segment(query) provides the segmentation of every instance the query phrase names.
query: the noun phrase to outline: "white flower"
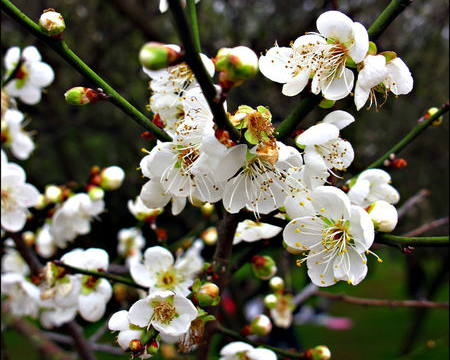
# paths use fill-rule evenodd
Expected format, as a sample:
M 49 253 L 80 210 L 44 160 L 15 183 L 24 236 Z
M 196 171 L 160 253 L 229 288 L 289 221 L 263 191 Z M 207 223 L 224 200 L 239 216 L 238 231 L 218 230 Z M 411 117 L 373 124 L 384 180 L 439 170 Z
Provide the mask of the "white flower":
M 18 165 L 14 163 L 8 163 L 6 155 L 1 149 L 1 222 L 2 228 L 8 231 L 15 232 L 20 231 L 26 223 L 28 212 L 27 208 L 31 207 L 37 204 L 39 200 L 39 192 L 32 184 L 25 183 L 26 175 L 23 169 Z
M 160 0 L 160 2 L 159 9 L 161 13 L 163 13 L 167 11 L 169 7 L 168 0 Z M 184 5 L 182 6 L 186 6 L 186 0 L 183 0 L 182 4 Z M 195 0 L 195 3 L 197 3 L 201 0 Z
M 374 226 L 368 214 L 360 206 L 351 205 L 349 200 L 345 193 L 338 189 L 330 186 L 324 186 L 314 189 L 312 196 L 312 203 L 317 215 L 300 217 L 291 221 L 284 230 L 283 234 L 284 240 L 290 247 L 302 250 L 305 257 L 298 263 L 307 262 L 308 274 L 314 284 L 321 286 L 331 286 L 339 280 L 344 280 L 355 285 L 362 281 L 366 275 L 367 271 L 365 252 L 370 248 L 374 239 Z
M 142 234 L 142 231 L 138 228 L 129 228 L 125 229 L 121 229 L 118 233 L 118 237 L 119 243 L 117 249 L 119 255 L 125 257 L 128 265 L 134 261 L 139 261 L 142 255 L 141 250 L 145 245 L 145 239 Z
M 382 200 L 378 200 L 368 206 L 367 212 L 368 212 L 373 222 L 376 231 L 386 232 L 390 232 L 394 230 L 396 225 L 398 221 L 398 216 L 396 208 L 392 205 Z
M 6 77 L 15 69 L 20 59 L 23 59 L 24 61 L 16 75 L 15 79 L 9 82 L 5 87 L 6 92 L 11 96 L 20 98 L 20 100 L 29 105 L 36 105 L 41 99 L 41 93 L 43 88 L 51 84 L 54 78 L 54 73 L 51 67 L 47 64 L 41 61 L 41 56 L 38 51 L 34 46 L 27 46 L 21 53 L 19 47 L 11 47 L 6 53 L 4 60 L 6 71 Z
M 104 201 L 102 200 L 92 201 L 88 195 L 84 193 L 80 193 L 68 198 L 58 210 L 54 213 L 50 232 L 59 248 L 65 248 L 68 241 L 72 241 L 79 235 L 84 235 L 89 233 L 91 229 L 90 223 L 92 218 L 97 216 L 104 211 Z
M 40 317 L 40 322 L 43 327 L 47 329 L 58 327 L 62 326 L 62 325 L 75 319 L 77 312 L 77 307 L 68 307 L 64 308 L 57 305 L 48 300 L 44 304 Z
M 203 269 L 203 260 L 200 254 L 203 244 L 201 241 L 195 243 L 186 253 L 175 262 L 171 253 L 163 247 L 155 246 L 147 249 L 144 253 L 144 263 L 134 262 L 130 264 L 130 273 L 134 281 L 142 286 L 149 287 L 151 293 L 161 290 L 168 290 L 172 291 L 178 295 L 187 296 L 190 292 L 189 287 L 193 284 L 194 276 Z
M 16 316 L 29 316 L 33 318 L 36 318 L 38 314 L 40 305 L 39 290 L 36 286 L 25 279 L 23 275 L 16 273 L 1 274 L 1 290 L 2 296 L 6 294 L 8 301 L 8 309 L 10 313 Z
M 196 318 L 199 313 L 191 301 L 182 296 L 177 295 L 170 291 L 158 291 L 151 294 L 146 298 L 138 301 L 132 305 L 129 311 L 128 318 L 131 323 L 140 327 L 148 328 L 151 326 L 161 333 L 176 336 L 186 333 L 190 326 L 192 321 Z
M 391 179 L 390 175 L 386 172 L 380 169 L 369 169 L 361 173 L 356 180 L 356 181 L 351 187 L 348 193 L 348 196 L 352 204 L 358 205 L 365 208 L 372 203 L 378 200 L 383 200 L 391 204 L 396 204 L 400 200 L 400 196 L 397 190 L 390 185 Z
M 37 233 L 36 238 L 36 252 L 42 257 L 47 259 L 53 256 L 57 249 L 57 245 L 54 240 L 50 232 L 51 227 L 49 223 L 45 223 Z
M 293 319 L 293 311 L 295 307 L 292 302 L 292 295 L 288 294 L 285 295 L 281 292 L 277 292 L 277 294 L 273 296 L 273 302 L 270 307 L 270 316 L 274 324 L 278 327 L 287 329 L 291 326 Z
M 21 112 L 15 109 L 7 109 L 2 116 L 1 123 L 2 138 L 5 137 L 5 145 L 10 147 L 14 156 L 21 160 L 27 160 L 34 148 L 34 144 L 29 133 L 24 130 L 22 124 L 24 116 Z
M 275 236 L 282 230 L 280 227 L 269 224 L 259 222 L 255 222 L 251 220 L 245 220 L 238 224 L 233 242 L 233 246 L 241 242 L 241 241 L 252 242 L 263 239 L 267 239 L 271 238 Z
M 350 143 L 343 139 L 339 138 L 339 131 L 354 121 L 354 117 L 345 111 L 337 110 L 330 113 L 324 118 L 322 122 L 310 127 L 296 138 L 296 142 L 297 146 L 304 147 L 304 155 L 305 163 L 313 163 L 324 164 L 327 169 L 333 169 L 344 170 L 350 165 L 354 158 L 354 152 Z
M 112 296 L 112 288 L 110 284 L 106 279 L 98 278 L 88 275 L 82 275 L 81 280 L 82 286 L 81 293 L 78 298 L 78 310 L 83 319 L 92 322 L 98 321 L 104 314 L 106 308 L 106 304 Z M 109 257 L 107 252 L 102 249 L 95 248 L 91 248 L 86 250 L 79 249 L 75 249 L 70 252 L 65 254 L 60 260 L 68 265 L 86 270 L 97 271 L 101 269 L 106 270 L 109 265 Z
M 259 66 L 262 73 L 271 80 L 284 84 L 282 93 L 287 96 L 294 96 L 301 92 L 307 84 L 312 76 L 311 91 L 315 94 L 322 92 L 324 97 L 330 100 L 338 100 L 344 98 L 350 93 L 353 86 L 354 76 L 351 70 L 346 68 L 346 63 L 350 58 L 356 63 L 360 63 L 364 58 L 369 48 L 368 33 L 362 24 L 353 21 L 341 12 L 335 11 L 328 11 L 319 17 L 316 24 L 320 34 L 306 35 L 297 38 L 290 48 L 276 46 L 270 49 L 265 56 L 260 57 Z
M 300 153 L 294 148 L 285 145 L 280 142 L 274 142 L 271 144 L 261 143 L 250 150 L 247 156 L 243 151 L 239 154 L 242 167 L 238 175 L 227 182 L 223 197 L 223 203 L 226 210 L 231 213 L 237 213 L 242 208 L 246 207 L 257 214 L 266 214 L 283 206 L 285 199 L 289 192 L 295 191 L 298 185 L 296 180 L 290 178 L 290 170 L 295 167 L 302 166 L 302 159 Z
M 260 348 L 254 348 L 250 345 L 246 343 L 242 342 L 232 342 L 227 345 L 223 347 L 220 353 L 221 356 L 219 360 L 239 360 L 243 359 L 254 360 L 276 360 L 277 358 L 276 354 L 272 351 L 268 349 Z
M 137 196 L 134 202 L 130 199 L 127 204 L 129 210 L 134 217 L 138 220 L 144 220 L 149 221 L 155 219 L 157 215 L 161 214 L 163 210 L 162 208 L 150 208 L 146 207 L 139 196 Z
M 368 55 L 362 63 L 363 67 L 359 73 L 355 89 L 355 94 L 354 99 L 357 110 L 361 109 L 370 97 L 370 107 L 374 101 L 377 104 L 375 93 L 375 88 L 383 92 L 386 98 L 389 91 L 393 92 L 396 95 L 408 94 L 413 88 L 413 79 L 409 70 L 405 63 L 400 58 L 396 57 L 386 63 L 386 58 L 382 55 Z
M 101 175 L 101 187 L 106 190 L 115 190 L 119 188 L 121 186 L 125 176 L 123 169 L 118 166 L 109 166 L 111 167 L 104 168 L 101 172 L 100 177 Z
M 30 270 L 29 267 L 18 251 L 15 249 L 10 247 L 6 247 L 6 250 L 1 260 L 1 273 L 17 273 L 26 276 L 30 274 Z M 5 245 L 14 246 L 14 243 L 12 239 L 5 240 Z

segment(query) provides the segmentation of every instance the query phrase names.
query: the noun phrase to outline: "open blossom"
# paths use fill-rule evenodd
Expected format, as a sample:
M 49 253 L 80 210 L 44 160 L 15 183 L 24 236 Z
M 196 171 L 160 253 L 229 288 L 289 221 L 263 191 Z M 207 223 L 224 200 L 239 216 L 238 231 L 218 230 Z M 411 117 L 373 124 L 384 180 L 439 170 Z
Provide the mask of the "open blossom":
M 21 58 L 23 62 L 14 79 L 8 83 L 5 87 L 6 92 L 13 97 L 18 97 L 20 100 L 29 105 L 36 105 L 41 99 L 41 93 L 43 88 L 51 84 L 54 78 L 54 73 L 51 67 L 47 64 L 41 61 L 41 56 L 35 46 L 28 46 L 21 52 L 19 47 L 11 47 L 6 53 L 4 60 L 6 71 L 6 78 L 15 68 Z
M 2 228 L 8 231 L 15 232 L 20 231 L 24 226 L 26 222 L 28 214 L 28 208 L 37 204 L 39 200 L 39 192 L 32 184 L 25 183 L 26 175 L 23 169 L 17 164 L 8 162 L 6 154 L 1 149 L 1 222 Z
M 330 100 L 339 100 L 349 95 L 353 87 L 354 77 L 352 71 L 346 68 L 346 62 L 351 59 L 356 63 L 362 62 L 369 48 L 368 33 L 362 24 L 353 21 L 341 12 L 335 11 L 329 11 L 322 14 L 317 20 L 318 34 L 307 34 L 296 39 L 289 48 L 276 46 L 270 49 L 265 56 L 260 56 L 259 65 L 262 74 L 273 81 L 284 84 L 282 92 L 287 96 L 293 96 L 299 94 L 306 86 L 312 76 L 311 91 L 315 94 L 322 92 L 324 97 Z
M 291 221 L 284 230 L 283 235 L 284 240 L 289 246 L 303 251 L 304 258 L 298 261 L 299 265 L 306 260 L 308 270 L 308 274 L 314 284 L 321 286 L 330 286 L 338 281 L 343 280 L 355 285 L 364 279 L 367 273 L 367 269 L 365 252 L 370 248 L 374 239 L 374 226 L 367 212 L 362 208 L 351 204 L 346 194 L 339 189 L 329 186 L 324 186 L 314 189 L 312 196 L 312 204 L 317 214 L 297 218 Z
M 166 249 L 159 246 L 155 246 L 147 249 L 144 253 L 144 263 L 134 262 L 130 264 L 130 272 L 132 277 L 135 282 L 143 286 L 150 287 L 150 293 L 161 290 L 169 290 L 174 292 L 179 295 L 186 296 L 191 292 L 189 288 L 193 283 L 195 275 L 203 269 L 203 259 L 200 254 L 203 245 L 202 241 L 198 241 L 183 255 L 175 261 L 171 253 Z
M 370 106 L 373 102 L 377 103 L 375 91 L 381 92 L 386 99 L 389 90 L 396 95 L 408 94 L 413 89 L 413 79 L 407 65 L 398 56 L 389 61 L 382 55 L 368 55 L 364 60 L 362 64 L 362 68 L 359 73 L 355 89 L 354 99 L 357 110 L 360 110 L 370 98 Z
M 37 286 L 26 280 L 22 274 L 16 273 L 7 273 L 1 275 L 1 289 L 2 297 L 7 296 L 8 309 L 10 313 L 16 316 L 29 316 L 35 319 L 38 315 L 40 304 L 39 290 Z
M 277 358 L 276 354 L 272 351 L 268 349 L 262 348 L 255 348 L 247 343 L 241 342 L 232 342 L 227 345 L 223 347 L 220 353 L 221 356 L 219 360 L 239 360 L 243 359 L 256 360 L 276 360 Z
M 10 148 L 14 156 L 21 160 L 27 160 L 35 146 L 28 132 L 24 131 L 23 126 L 24 115 L 19 111 L 15 109 L 5 109 L 4 115 L 2 111 L 1 125 L 2 143 L 4 140 L 5 145 Z
M 142 255 L 141 250 L 145 245 L 145 239 L 142 234 L 142 231 L 138 228 L 130 228 L 126 229 L 121 229 L 118 234 L 118 239 L 119 241 L 117 249 L 118 250 L 118 254 L 126 258 L 127 264 L 129 264 L 134 261 L 139 261 Z
M 234 246 L 242 241 L 249 242 L 259 241 L 258 240 L 271 238 L 275 236 L 280 232 L 281 232 L 282 228 L 273 225 L 260 222 L 256 222 L 251 220 L 245 220 L 238 224 L 233 242 Z
M 339 131 L 354 121 L 354 117 L 345 111 L 337 110 L 330 113 L 324 118 L 322 122 L 311 127 L 299 135 L 296 139 L 296 144 L 301 147 L 304 147 L 304 155 L 305 163 L 322 163 L 328 169 L 333 169 L 344 170 L 350 165 L 354 158 L 354 152 L 351 144 L 347 141 L 339 137 Z
M 400 200 L 400 196 L 397 190 L 391 185 L 390 186 L 391 179 L 390 175 L 386 172 L 380 169 L 370 169 L 362 172 L 351 187 L 348 193 L 348 197 L 353 204 L 361 206 L 365 208 L 375 201 L 383 200 L 391 204 L 396 204 Z
M 184 297 L 173 293 L 172 291 L 156 291 L 144 299 L 139 300 L 131 306 L 128 316 L 130 323 L 147 329 L 151 326 L 161 333 L 173 336 L 177 336 L 185 333 L 188 331 L 192 321 L 198 316 L 198 311 L 191 301 Z
M 30 274 L 30 270 L 29 267 L 18 251 L 14 247 L 14 240 L 10 239 L 6 239 L 4 244 L 9 246 L 5 248 L 5 252 L 1 259 L 1 273 L 17 273 L 26 276 Z

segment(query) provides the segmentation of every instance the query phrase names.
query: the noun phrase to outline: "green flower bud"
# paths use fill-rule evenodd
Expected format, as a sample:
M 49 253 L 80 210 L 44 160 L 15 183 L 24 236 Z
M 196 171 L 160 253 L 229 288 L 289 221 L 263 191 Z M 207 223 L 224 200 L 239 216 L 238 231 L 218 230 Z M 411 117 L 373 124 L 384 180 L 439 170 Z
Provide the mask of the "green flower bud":
M 219 290 L 218 286 L 212 283 L 208 282 L 204 284 L 203 284 L 196 293 L 195 296 L 200 306 L 200 307 L 213 306 L 217 305 L 219 303 L 220 299 L 219 294 Z
M 174 49 L 164 44 L 156 42 L 149 42 L 141 47 L 139 54 L 139 60 L 141 65 L 148 69 L 153 71 L 163 69 L 176 64 L 180 62 L 181 58 L 181 54 Z
M 148 343 L 146 349 L 147 347 L 147 353 L 150 355 L 155 355 L 158 353 L 159 349 L 159 343 L 155 338 Z
M 133 339 L 135 340 L 131 340 L 129 344 L 129 347 L 132 352 L 142 352 L 144 348 L 143 344 L 142 343 L 139 339 Z
M 65 23 L 64 19 L 61 14 L 57 12 L 51 8 L 44 11 L 40 17 L 39 22 L 40 29 L 45 33 L 50 36 L 57 36 L 63 33 L 65 29 Z
M 97 102 L 100 98 L 99 93 L 93 89 L 82 87 L 75 87 L 70 89 L 64 94 L 66 102 L 71 105 L 76 105 L 78 106 Z
M 39 194 L 39 198 L 37 203 L 34 207 L 35 209 L 40 210 L 44 209 L 47 205 L 47 203 L 43 194 Z
M 256 255 L 252 258 L 251 263 L 253 272 L 256 277 L 263 280 L 267 280 L 271 278 L 276 273 L 277 269 L 275 262 L 270 256 L 260 256 Z
M 94 186 L 93 186 L 89 189 L 88 194 L 92 201 L 102 200 L 104 197 L 104 191 L 102 188 Z
M 109 166 L 111 167 L 104 168 L 101 172 L 100 176 L 101 176 L 100 186 L 105 190 L 115 190 L 119 188 L 121 186 L 124 179 L 125 175 L 124 171 L 119 167 L 117 166 Z
M 261 315 L 256 316 L 252 321 L 250 325 L 250 330 L 251 334 L 254 334 L 260 336 L 265 336 L 269 334 L 272 329 L 272 324 L 270 319 L 265 315 L 261 314 Z
M 274 308 L 276 306 L 277 302 L 277 298 L 274 294 L 270 294 L 266 296 L 265 295 L 264 302 L 265 306 L 269 309 Z
M 321 345 L 312 349 L 308 349 L 306 352 L 307 356 L 308 359 L 313 360 L 330 360 L 331 358 L 331 353 L 327 346 Z
M 431 107 L 433 108 L 428 109 L 427 113 L 425 114 L 424 118 L 427 119 L 435 114 L 439 109 L 435 107 Z M 442 115 L 440 116 L 432 122 L 433 127 L 434 126 L 437 126 L 441 124 L 443 120 L 443 116 Z
M 394 230 L 398 220 L 397 210 L 394 206 L 382 200 L 379 200 L 369 205 L 370 206 L 366 209 L 370 216 L 374 225 L 375 231 L 386 232 L 390 232 Z
M 258 58 L 254 51 L 247 47 L 243 46 L 239 46 L 234 48 L 224 48 L 220 49 L 215 59 L 215 66 L 217 71 L 221 72 L 220 76 L 221 85 L 223 84 L 233 86 L 239 85 L 244 81 L 254 76 L 258 71 Z
M 45 189 L 45 201 L 48 203 L 57 203 L 61 201 L 62 199 L 62 192 L 61 188 L 55 185 L 47 185 Z
M 269 285 L 273 291 L 277 292 L 283 290 L 284 288 L 284 280 L 280 277 L 276 276 L 278 277 L 274 277 L 270 280 Z

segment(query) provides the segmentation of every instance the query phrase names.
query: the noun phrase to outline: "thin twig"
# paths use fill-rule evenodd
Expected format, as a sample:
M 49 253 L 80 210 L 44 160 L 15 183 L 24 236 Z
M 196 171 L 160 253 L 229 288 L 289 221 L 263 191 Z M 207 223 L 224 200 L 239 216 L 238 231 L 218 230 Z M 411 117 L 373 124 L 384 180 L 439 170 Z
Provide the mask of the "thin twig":
M 316 291 L 318 290 L 318 286 L 312 283 L 310 283 L 302 289 L 302 291 L 297 294 L 296 294 L 292 300 L 292 304 L 296 307 L 297 307 L 311 297 L 315 295 Z
M 389 245 L 399 248 L 401 250 L 407 247 L 449 247 L 449 236 L 423 237 L 412 237 L 398 236 L 389 234 L 377 233 L 376 236 L 375 242 L 378 243 Z
M 449 216 L 432 221 L 421 226 L 405 234 L 404 235 L 404 236 L 413 237 L 418 236 L 430 230 L 441 226 L 449 223 Z
M 406 214 L 415 206 L 424 200 L 430 193 L 430 191 L 426 189 L 421 189 L 419 192 L 410 198 L 404 203 L 402 207 L 401 207 L 397 210 L 398 218 L 399 219 L 403 217 Z
M 195 50 L 200 53 L 201 51 L 200 38 L 199 33 L 197 16 L 196 9 L 195 0 L 187 0 L 187 7 L 190 20 L 190 22 L 193 34 L 193 37 L 195 45 Z
M 397 300 L 375 299 L 358 298 L 356 297 L 348 296 L 344 294 L 337 294 L 321 291 L 316 291 L 314 295 L 327 298 L 334 301 L 342 301 L 353 304 L 357 305 L 370 306 L 377 306 L 400 307 L 415 307 L 436 308 L 440 308 L 449 309 L 449 302 L 435 302 L 424 300 Z

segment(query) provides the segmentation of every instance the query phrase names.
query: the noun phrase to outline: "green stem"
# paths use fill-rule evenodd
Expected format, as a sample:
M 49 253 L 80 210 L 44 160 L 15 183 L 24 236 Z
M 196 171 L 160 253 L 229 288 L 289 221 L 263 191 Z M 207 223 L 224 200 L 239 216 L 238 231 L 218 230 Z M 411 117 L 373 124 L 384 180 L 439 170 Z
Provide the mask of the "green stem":
M 270 346 L 264 343 L 254 341 L 242 336 L 236 332 L 221 325 L 217 322 L 217 330 L 224 335 L 228 336 L 232 338 L 249 344 L 255 347 L 263 347 L 269 349 L 278 354 L 284 357 L 295 359 L 311 359 L 304 353 L 295 353 L 291 351 L 284 350 L 276 347 Z
M 318 105 L 323 98 L 318 95 L 309 94 L 309 96 L 302 100 L 278 126 L 275 130 L 275 137 L 279 140 L 283 139 L 289 136 L 292 132 L 300 123 L 311 110 L 317 105 Z
M 391 2 L 380 15 L 368 30 L 369 38 L 371 41 L 375 41 L 381 34 L 395 19 L 406 7 L 412 3 L 412 0 L 392 0 Z
M 70 49 L 64 41 L 58 38 L 51 37 L 41 32 L 40 27 L 18 9 L 15 5 L 8 0 L 2 0 L 2 10 L 10 16 L 14 20 L 23 26 L 38 38 L 50 47 L 56 52 L 70 65 L 100 88 L 110 97 L 109 100 L 158 139 L 164 141 L 172 141 L 171 137 L 157 126 L 118 93 L 88 66 L 74 53 Z
M 198 51 L 197 52 L 193 34 L 179 0 L 168 0 L 170 8 L 174 17 L 174 22 L 185 51 L 185 58 L 187 63 L 194 73 L 197 81 L 201 88 L 214 117 L 214 121 L 220 129 L 228 131 L 230 138 L 236 142 L 245 143 L 245 139 L 240 139 L 240 134 L 235 128 L 229 120 L 225 111 L 221 100 L 212 79 L 207 72 L 204 66 Z
M 410 237 L 398 236 L 387 234 L 377 233 L 376 242 L 379 243 L 393 246 L 402 249 L 409 246 L 414 247 L 445 247 L 449 246 L 449 236 L 427 237 Z
M 53 263 L 58 266 L 66 269 L 71 272 L 83 274 L 93 276 L 99 278 L 104 278 L 111 281 L 120 283 L 144 290 L 148 290 L 148 287 L 142 286 L 132 281 L 122 277 L 103 272 L 91 271 L 82 269 L 68 265 L 58 260 L 54 260 Z
M 412 141 L 438 118 L 449 110 L 450 106 L 448 100 L 438 111 L 427 119 L 421 118 L 423 121 L 419 123 L 400 141 L 386 153 L 381 157 L 367 167 L 367 169 L 375 168 L 383 165 L 384 161 L 388 159 L 392 154 L 396 154 Z
M 201 52 L 200 39 L 198 24 L 197 15 L 196 11 L 195 0 L 187 0 L 187 7 L 193 34 L 193 38 L 195 46 L 195 50 L 200 53 Z

